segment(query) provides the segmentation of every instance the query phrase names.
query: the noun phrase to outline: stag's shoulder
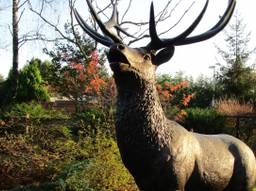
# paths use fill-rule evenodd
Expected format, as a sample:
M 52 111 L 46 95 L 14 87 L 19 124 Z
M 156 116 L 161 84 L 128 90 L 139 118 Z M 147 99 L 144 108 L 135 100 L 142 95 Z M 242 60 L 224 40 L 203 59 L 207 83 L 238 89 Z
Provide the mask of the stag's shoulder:
M 175 121 L 171 120 L 167 120 L 167 126 L 168 130 L 177 135 L 188 135 L 190 134 L 189 131 L 185 129 L 185 128 Z
M 181 145 L 193 144 L 193 145 L 197 144 L 198 141 L 197 140 L 191 133 L 191 132 L 187 130 L 182 126 L 176 122 L 171 120 L 168 120 L 167 123 L 167 129 L 166 131 L 169 136 L 169 140 L 171 144 L 183 144 Z

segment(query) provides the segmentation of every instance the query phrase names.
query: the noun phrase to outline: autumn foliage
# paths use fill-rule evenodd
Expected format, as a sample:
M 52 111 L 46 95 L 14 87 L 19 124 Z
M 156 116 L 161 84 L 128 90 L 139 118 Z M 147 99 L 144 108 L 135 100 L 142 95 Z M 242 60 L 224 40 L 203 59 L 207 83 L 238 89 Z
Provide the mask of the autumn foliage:
M 63 67 L 61 71 L 62 77 L 60 82 L 57 87 L 63 96 L 64 96 L 75 102 L 78 110 L 82 110 L 85 105 L 89 103 L 94 101 L 97 97 L 102 96 L 104 90 L 107 85 L 107 79 L 104 79 L 101 73 L 102 67 L 99 63 L 99 56 L 96 50 L 90 52 L 90 54 L 86 60 L 82 63 L 78 62 L 75 60 L 67 58 L 66 60 L 67 66 Z
M 183 93 L 183 95 L 181 99 L 179 100 L 177 104 L 174 104 L 174 99 L 177 99 L 176 94 L 176 92 L 184 88 L 186 88 L 190 85 L 188 81 L 184 81 L 180 83 L 176 84 L 171 84 L 170 82 L 166 81 L 162 83 L 157 83 L 156 86 L 158 92 L 160 97 L 161 102 L 163 106 L 168 115 L 168 110 L 172 110 L 173 112 L 170 114 L 173 116 L 168 116 L 178 120 L 186 116 L 186 111 L 185 113 L 184 108 L 188 106 L 190 101 L 194 97 L 195 93 L 189 94 Z
M 68 67 L 66 68 L 65 77 L 68 86 L 72 89 L 72 88 L 76 89 L 78 88 L 80 89 L 81 97 L 85 98 L 91 95 L 101 95 L 101 91 L 107 83 L 99 76 L 98 57 L 97 51 L 93 51 L 90 56 L 90 60 L 88 64 L 84 63 L 85 64 L 81 63 L 72 62 L 68 63 Z

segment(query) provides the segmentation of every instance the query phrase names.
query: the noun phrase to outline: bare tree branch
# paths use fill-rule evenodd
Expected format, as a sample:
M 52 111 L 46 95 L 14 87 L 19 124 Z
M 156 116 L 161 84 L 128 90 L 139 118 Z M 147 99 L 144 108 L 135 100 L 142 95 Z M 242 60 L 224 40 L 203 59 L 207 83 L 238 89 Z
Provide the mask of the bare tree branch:
M 129 11 L 131 6 L 132 0 L 129 0 L 129 2 L 128 6 L 123 15 L 121 19 L 121 23 L 122 23 L 125 17 Z
M 133 35 L 127 36 L 133 38 L 133 39 L 128 42 L 128 45 L 132 44 L 145 38 L 147 38 L 151 37 L 147 34 L 146 33 L 148 32 L 148 28 L 147 26 L 149 23 L 148 21 L 144 22 L 136 22 L 128 20 L 125 21 L 124 19 L 130 9 L 132 0 L 130 0 L 128 6 L 123 15 L 120 23 L 119 24 L 120 26 L 124 26 L 124 25 L 128 26 L 130 25 L 134 27 L 137 27 L 137 31 L 132 34 Z M 156 25 L 159 23 L 164 21 L 171 17 L 172 14 L 176 8 L 180 5 L 183 0 L 179 0 L 169 12 L 168 10 L 170 7 L 172 0 L 169 0 L 164 7 L 156 16 Z M 172 26 L 167 30 L 160 33 L 159 35 L 161 35 L 165 34 L 178 25 L 183 18 L 191 8 L 194 3 L 186 10 L 185 11 L 179 20 Z M 128 37 L 124 37 L 124 39 L 126 38 Z M 133 36 L 138 36 L 136 37 Z
M 171 5 L 172 0 L 169 0 L 165 6 L 162 11 L 161 11 L 155 16 L 159 18 L 158 21 L 163 20 L 165 15 L 167 14 L 170 3 Z M 180 3 L 180 2 L 181 1 L 177 2 Z
M 31 11 L 41 18 L 44 22 L 55 30 L 62 38 L 67 40 L 72 43 L 75 43 L 75 41 L 70 38 L 63 33 L 57 26 L 57 24 L 54 24 L 52 23 L 42 15 L 42 9 L 41 7 L 40 12 L 36 11 L 33 7 L 30 1 L 29 0 L 30 9 Z
M 42 14 L 45 2 L 44 0 L 43 0 L 41 6 L 40 13 L 39 11 L 40 15 Z
M 88 58 L 87 57 L 79 41 L 79 39 L 76 31 L 74 25 L 73 11 L 74 3 L 77 1 L 75 0 L 69 0 L 70 13 L 71 23 L 71 29 L 74 36 L 75 42 L 74 42 L 79 49 L 82 54 L 83 54 L 84 58 Z
M 8 29 L 11 35 L 12 37 L 13 35 L 12 26 L 9 24 L 8 25 Z
M 100 15 L 98 14 L 102 14 L 108 19 L 110 18 L 104 13 L 105 11 L 106 10 L 112 6 L 112 2 L 111 2 L 105 7 L 101 9 L 98 4 L 97 1 L 95 1 L 96 9 L 98 9 L 98 10 L 97 14 Z
M 159 21 L 157 22 L 162 22 L 166 20 L 171 17 L 171 16 L 177 7 L 181 4 L 183 0 L 179 0 L 173 7 L 169 12 L 169 14 L 167 11 L 172 1 L 173 0 L 169 0 L 166 5 L 164 9 L 161 11 L 159 13 L 156 17 L 159 17 Z M 161 16 L 161 12 L 165 13 Z
M 23 35 L 23 37 L 19 39 L 19 48 L 21 48 L 26 43 L 30 41 L 36 41 L 51 42 L 56 42 L 56 40 L 65 40 L 62 38 L 56 38 L 50 39 L 44 35 L 39 33 L 35 33 L 37 34 L 27 35 L 29 34 Z
M 156 24 L 156 25 L 161 22 L 163 22 L 169 18 L 170 18 L 175 9 L 180 5 L 183 0 L 179 0 L 170 11 L 169 14 L 167 11 L 172 1 L 173 0 L 169 0 L 166 4 L 164 8 L 157 14 L 156 19 L 157 17 Z M 130 45 L 145 38 L 148 38 L 151 37 L 147 34 L 144 33 L 148 32 L 148 28 L 142 31 L 140 29 L 133 35 L 136 36 L 137 34 L 137 38 L 133 39 L 134 40 L 129 41 L 128 45 Z M 168 29 L 160 33 L 159 32 L 159 36 L 163 35 L 167 33 L 179 24 L 184 17 L 192 7 L 194 5 L 195 1 L 184 11 L 184 12 L 177 22 Z M 129 21 L 125 23 L 137 26 L 136 25 L 137 23 L 140 28 L 145 25 L 148 25 L 148 22 L 142 22 L 138 23 Z
M 41 6 L 39 10 L 34 9 L 30 1 L 31 0 L 26 0 L 23 2 L 28 2 L 31 11 L 37 15 L 45 24 L 51 27 L 60 35 L 60 39 L 64 39 L 76 45 L 84 55 L 84 52 L 78 38 L 77 33 L 74 22 L 73 14 L 73 10 L 74 4 L 77 0 L 68 0 L 70 10 L 71 28 L 72 32 L 74 36 L 74 39 L 64 34 L 57 24 L 50 21 L 43 14 L 43 8 L 45 4 L 53 1 L 54 0 L 44 0 L 41 2 Z M 129 0 L 128 5 L 121 17 L 121 23 L 119 23 L 119 26 L 127 26 L 131 25 L 137 27 L 137 31 L 136 31 L 131 35 L 122 35 L 124 39 L 132 39 L 128 43 L 129 45 L 145 38 L 151 37 L 147 34 L 148 30 L 148 26 L 147 26 L 149 22 L 135 22 L 127 20 L 127 21 L 124 20 L 129 11 L 130 11 L 131 5 L 133 1 Z M 180 5 L 183 0 L 179 0 L 170 11 L 168 11 L 170 7 L 172 0 L 168 0 L 163 9 L 157 14 L 156 19 L 156 24 L 164 21 L 170 18 L 175 9 Z M 101 14 L 105 16 L 103 17 L 110 18 L 104 13 L 110 8 L 112 8 L 114 2 L 113 0 L 109 0 L 109 4 L 108 2 L 102 9 L 96 0 L 91 0 L 94 4 L 96 8 L 97 14 Z M 194 2 L 185 11 L 176 23 L 168 29 L 160 33 L 159 35 L 165 34 L 178 25 L 180 22 L 191 8 Z M 98 30 L 95 20 L 91 18 L 86 19 L 91 23 L 92 27 Z M 40 35 L 33 38 L 23 38 L 31 40 L 33 39 L 46 40 L 46 37 Z M 98 46 L 96 42 L 95 47 Z M 119 32 L 117 28 L 117 33 Z
M 19 17 L 17 22 L 19 23 L 24 13 L 25 9 L 23 9 Z
M 124 21 L 120 23 L 120 26 L 123 25 L 127 24 L 137 26 L 143 26 L 148 24 L 150 22 L 138 22 L 128 21 Z
M 168 32 L 178 25 L 184 17 L 192 7 L 194 5 L 195 1 L 184 11 L 184 12 L 177 22 L 171 27 L 168 29 L 158 34 L 161 35 L 166 34 Z
M 151 36 L 147 35 L 143 35 L 135 39 L 128 42 L 128 46 L 132 44 L 145 38 L 149 38 Z
M 19 1 L 19 5 L 18 9 L 22 8 L 26 3 L 28 3 L 29 0 L 25 0 L 24 2 L 20 4 L 20 3 Z

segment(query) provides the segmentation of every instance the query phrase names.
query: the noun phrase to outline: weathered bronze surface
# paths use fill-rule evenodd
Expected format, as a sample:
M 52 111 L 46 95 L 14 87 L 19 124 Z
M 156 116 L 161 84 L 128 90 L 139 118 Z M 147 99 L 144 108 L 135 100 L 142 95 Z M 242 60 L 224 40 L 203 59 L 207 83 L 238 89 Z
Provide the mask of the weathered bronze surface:
M 107 25 L 102 24 L 92 8 L 91 3 L 87 0 L 90 9 L 105 36 L 95 32 L 85 23 L 75 10 L 75 15 L 79 23 L 86 32 L 93 38 L 99 42 L 110 48 L 107 55 L 111 68 L 114 72 L 114 76 L 118 91 L 118 95 L 116 119 L 116 129 L 117 141 L 123 162 L 134 178 L 138 186 L 141 191 L 251 191 L 255 182 L 256 176 L 256 163 L 254 155 L 250 148 L 241 141 L 231 136 L 222 134 L 218 135 L 205 135 L 189 132 L 177 123 L 166 118 L 160 103 L 157 91 L 155 87 L 155 73 L 157 66 L 169 60 L 173 56 L 175 46 L 188 44 L 205 40 L 210 38 L 224 28 L 228 22 L 231 16 L 235 6 L 235 1 L 231 0 L 223 16 L 215 26 L 206 32 L 197 36 L 187 37 L 195 28 L 201 19 L 205 11 L 208 4 L 207 0 L 204 8 L 193 24 L 184 32 L 180 35 L 172 39 L 159 39 L 156 32 L 155 25 L 153 4 L 151 7 L 150 22 L 150 31 L 151 41 L 147 46 L 140 48 L 130 48 L 124 44 L 119 36 L 113 34 L 108 27 L 113 27 L 118 26 L 116 17 L 116 5 L 114 8 L 113 14 Z

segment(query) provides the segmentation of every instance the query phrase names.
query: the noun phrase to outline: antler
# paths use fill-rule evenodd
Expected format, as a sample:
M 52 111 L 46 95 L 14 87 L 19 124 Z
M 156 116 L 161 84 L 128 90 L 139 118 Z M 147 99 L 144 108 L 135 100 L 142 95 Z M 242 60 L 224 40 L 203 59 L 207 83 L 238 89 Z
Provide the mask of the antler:
M 231 17 L 235 7 L 236 1 L 234 0 L 229 0 L 229 3 L 225 12 L 217 24 L 216 24 L 209 30 L 202 34 L 191 37 L 188 37 L 194 30 L 197 26 L 201 20 L 207 8 L 209 1 L 210 0 L 206 0 L 205 6 L 199 15 L 193 23 L 181 34 L 174 38 L 168 39 L 160 39 L 157 34 L 156 29 L 156 25 L 154 13 L 154 8 L 153 1 L 151 5 L 150 16 L 149 29 L 151 40 L 151 41 L 147 46 L 148 49 L 153 50 L 158 50 L 163 48 L 176 46 L 190 44 L 206 40 L 212 37 L 222 30 L 227 24 L 229 21 Z
M 113 6 L 113 12 L 111 17 L 109 21 L 104 24 L 99 18 L 90 1 L 88 0 L 86 0 L 87 3 L 91 13 L 99 26 L 101 30 L 105 36 L 102 35 L 96 32 L 87 24 L 86 23 L 79 14 L 75 8 L 74 12 L 75 16 L 79 24 L 83 29 L 85 31 L 94 39 L 104 45 L 109 47 L 110 46 L 116 43 L 122 43 L 122 42 L 121 38 L 114 34 L 110 29 L 114 27 L 121 31 L 121 32 L 125 32 L 119 26 L 117 20 L 117 7 L 116 9 L 117 4 L 117 0 L 115 2 Z
M 160 39 L 157 34 L 153 1 L 151 5 L 150 12 L 149 30 L 151 41 L 146 47 L 149 50 L 158 50 L 164 48 L 172 47 L 182 45 L 190 44 L 206 40 L 212 37 L 222 30 L 226 26 L 230 19 L 234 10 L 236 2 L 235 0 L 229 0 L 228 6 L 220 20 L 210 29 L 204 33 L 192 37 L 188 37 L 194 30 L 197 27 L 204 15 L 208 6 L 209 0 L 206 0 L 204 7 L 198 16 L 192 24 L 182 33 L 175 38 L 165 39 Z M 77 20 L 80 25 L 84 30 L 86 32 L 94 39 L 104 45 L 109 47 L 117 43 L 124 44 L 119 34 L 117 35 L 112 32 L 110 28 L 115 28 L 119 32 L 121 32 L 130 37 L 134 37 L 126 32 L 126 31 L 122 29 L 118 23 L 117 0 L 113 4 L 113 10 L 111 18 L 104 24 L 97 15 L 96 11 L 94 9 L 90 0 L 86 0 L 91 13 L 98 24 L 100 28 L 104 35 L 104 36 L 98 33 L 91 28 L 82 18 L 79 14 L 75 8 L 74 13 Z

